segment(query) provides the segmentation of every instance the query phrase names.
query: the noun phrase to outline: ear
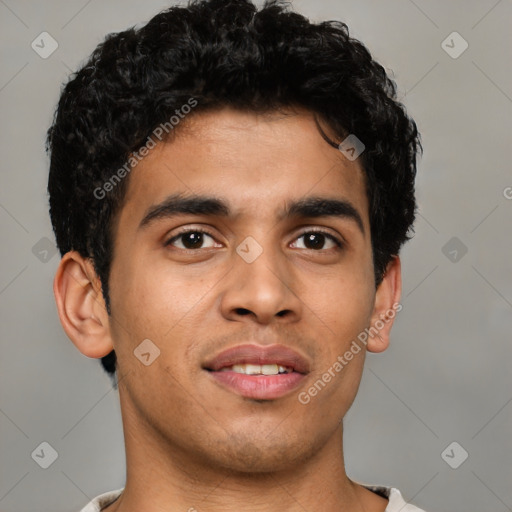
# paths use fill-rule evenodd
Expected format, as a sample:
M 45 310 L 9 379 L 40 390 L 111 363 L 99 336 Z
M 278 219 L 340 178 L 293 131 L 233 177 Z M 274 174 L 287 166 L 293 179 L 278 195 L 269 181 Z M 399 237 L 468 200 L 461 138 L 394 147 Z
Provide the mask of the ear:
M 91 260 L 83 257 L 76 251 L 70 251 L 63 256 L 56 273 L 53 287 L 57 308 L 61 323 L 67 335 L 79 350 L 85 355 L 92 358 L 100 358 L 113 351 L 113 345 L 111 340 L 109 318 L 102 293 L 100 279 L 96 274 Z
M 390 333 L 396 315 L 402 308 L 400 302 L 402 281 L 401 283 L 401 263 L 398 256 L 394 256 L 388 265 L 382 281 L 379 285 L 376 292 L 374 308 L 372 315 L 367 345 L 368 351 L 377 353 L 385 350 L 389 347 Z

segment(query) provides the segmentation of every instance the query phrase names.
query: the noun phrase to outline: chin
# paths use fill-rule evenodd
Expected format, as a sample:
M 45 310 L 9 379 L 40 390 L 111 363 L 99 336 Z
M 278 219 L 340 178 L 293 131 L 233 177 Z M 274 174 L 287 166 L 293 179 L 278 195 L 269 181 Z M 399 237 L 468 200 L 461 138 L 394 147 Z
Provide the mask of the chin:
M 302 438 L 293 439 L 289 432 L 278 429 L 282 435 L 278 436 L 271 432 L 267 435 L 263 434 L 259 436 L 255 435 L 257 430 L 236 435 L 234 434 L 223 440 L 209 446 L 207 458 L 211 460 L 213 465 L 231 472 L 250 475 L 270 473 L 290 470 L 304 463 L 318 453 L 320 443 L 312 443 Z M 212 446 L 216 447 L 212 451 Z

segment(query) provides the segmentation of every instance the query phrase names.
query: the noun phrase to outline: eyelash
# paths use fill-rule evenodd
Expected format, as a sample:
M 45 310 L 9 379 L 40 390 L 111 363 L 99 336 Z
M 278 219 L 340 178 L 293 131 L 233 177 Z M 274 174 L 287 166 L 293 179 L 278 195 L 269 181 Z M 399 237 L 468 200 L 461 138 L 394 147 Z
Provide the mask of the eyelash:
M 312 233 L 324 235 L 327 238 L 334 242 L 337 250 L 343 248 L 344 243 L 336 237 L 330 233 L 320 229 L 310 228 L 297 236 L 294 240 L 296 240 L 308 234 Z M 181 237 L 187 234 L 192 233 L 197 233 L 206 234 L 215 240 L 215 236 L 210 232 L 204 229 L 192 228 L 187 228 L 175 235 L 163 244 L 167 247 L 171 245 L 175 241 Z M 190 251 L 195 252 L 200 249 L 184 249 L 178 248 L 179 250 L 186 251 Z M 323 249 L 319 250 L 311 249 L 307 249 L 316 252 L 324 252 L 330 249 Z

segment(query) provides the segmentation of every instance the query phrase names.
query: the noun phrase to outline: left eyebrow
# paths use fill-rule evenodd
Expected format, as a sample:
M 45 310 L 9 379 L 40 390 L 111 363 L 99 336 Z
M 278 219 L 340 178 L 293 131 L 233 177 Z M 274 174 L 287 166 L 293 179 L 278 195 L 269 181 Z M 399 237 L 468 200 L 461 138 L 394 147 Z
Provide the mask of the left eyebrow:
M 335 217 L 353 220 L 356 224 L 364 236 L 365 231 L 363 222 L 361 216 L 355 207 L 347 200 L 333 199 L 313 196 L 292 202 L 286 209 L 282 217 L 307 217 L 311 218 L 326 217 Z
M 145 228 L 154 221 L 175 216 L 180 214 L 201 215 L 210 215 L 228 217 L 232 214 L 227 202 L 215 197 L 195 195 L 187 196 L 183 194 L 173 194 L 160 203 L 152 206 L 147 210 L 139 225 L 139 229 Z M 337 217 L 354 221 L 364 236 L 365 230 L 361 215 L 349 201 L 342 199 L 334 199 L 313 196 L 288 203 L 287 207 L 279 214 L 279 220 L 294 217 L 314 218 L 325 217 Z

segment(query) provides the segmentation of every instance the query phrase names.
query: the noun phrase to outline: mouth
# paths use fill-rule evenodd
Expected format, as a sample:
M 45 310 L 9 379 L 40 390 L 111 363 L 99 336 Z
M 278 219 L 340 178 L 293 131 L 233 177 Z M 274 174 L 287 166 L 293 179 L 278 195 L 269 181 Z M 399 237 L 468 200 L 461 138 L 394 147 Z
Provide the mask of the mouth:
M 214 382 L 224 389 L 246 398 L 261 400 L 273 400 L 289 394 L 298 388 L 309 371 L 310 366 L 307 360 L 294 350 L 281 345 L 264 346 L 251 344 L 246 344 L 225 350 L 204 364 L 203 369 L 207 371 Z
M 247 363 L 245 364 L 235 364 L 231 366 L 221 368 L 220 372 L 224 372 L 231 371 L 239 374 L 252 375 L 266 375 L 266 376 L 292 373 L 295 370 L 291 367 L 288 367 L 276 364 L 277 363 L 263 364 L 253 364 Z

